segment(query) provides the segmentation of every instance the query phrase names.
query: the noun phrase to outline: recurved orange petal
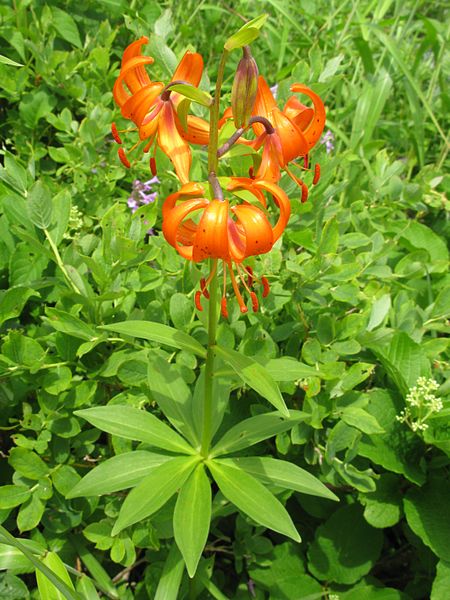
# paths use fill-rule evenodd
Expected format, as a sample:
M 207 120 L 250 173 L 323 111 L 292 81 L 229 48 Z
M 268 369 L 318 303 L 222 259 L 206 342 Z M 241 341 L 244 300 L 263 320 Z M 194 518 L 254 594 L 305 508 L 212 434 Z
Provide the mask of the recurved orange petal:
M 183 220 L 191 213 L 206 207 L 210 202 L 203 198 L 196 198 L 186 200 L 180 205 L 173 207 L 168 210 L 163 210 L 163 219 L 162 228 L 165 239 L 185 258 L 189 260 L 193 259 L 193 244 L 198 226 L 189 219 L 189 227 L 183 226 Z M 169 200 L 170 195 L 165 203 Z
M 230 245 L 230 253 L 233 259 L 239 261 L 246 257 L 265 253 L 270 251 L 274 242 L 272 227 L 262 210 L 250 204 L 241 204 L 231 209 L 238 219 L 239 223 L 244 228 L 245 246 L 245 254 L 243 257 L 237 256 L 233 256 L 234 247 Z
M 188 115 L 187 120 L 187 131 L 183 130 L 181 132 L 182 137 L 188 142 L 193 144 L 206 145 L 209 143 L 209 123 L 206 121 L 194 115 Z
M 134 94 L 128 98 L 121 108 L 121 112 L 124 117 L 131 120 L 139 127 L 148 113 L 155 103 L 164 85 L 160 82 L 156 82 L 145 86 L 140 89 Z
M 171 101 L 164 102 L 158 122 L 158 144 L 162 150 L 169 158 L 173 164 L 178 177 L 183 184 L 189 182 L 189 173 L 192 159 L 189 145 L 185 139 L 180 135 L 181 125 L 177 124 L 178 119 Z
M 314 107 L 314 117 L 308 126 L 304 131 L 304 135 L 307 140 L 309 150 L 317 143 L 323 131 L 326 119 L 326 113 L 324 105 L 320 97 L 308 87 L 298 83 L 291 85 L 290 89 L 294 92 L 304 94 L 312 100 Z
M 314 109 L 308 107 L 304 105 L 299 101 L 297 97 L 291 96 L 287 101 L 283 110 L 283 112 L 300 130 L 304 131 L 311 121 L 314 115 Z
M 223 201 L 215 199 L 211 201 L 205 209 L 201 219 L 198 224 L 197 231 L 195 238 L 192 258 L 196 263 L 209 257 L 229 260 L 229 251 L 227 223 L 228 219 L 229 204 L 227 200 Z
M 141 49 L 143 45 L 147 44 L 149 40 L 147 36 L 142 36 L 141 38 L 135 41 L 128 45 L 123 54 L 121 64 L 122 68 L 128 60 L 137 56 L 141 55 Z
M 176 69 L 171 80 L 171 81 L 182 80 L 187 82 L 197 87 L 201 79 L 203 70 L 203 59 L 200 54 L 187 51 L 184 55 Z
M 283 232 L 288 222 L 290 216 L 291 208 L 289 199 L 287 195 L 280 187 L 269 181 L 260 180 L 253 183 L 255 187 L 269 192 L 273 197 L 280 210 L 280 215 L 278 220 L 272 230 L 273 232 L 273 244 L 277 241 Z
M 252 113 L 253 116 L 262 116 L 268 119 L 272 122 L 272 118 L 271 113 L 277 106 L 274 98 L 269 86 L 263 76 L 258 76 L 258 85 L 256 97 Z M 255 123 L 253 127 L 256 134 L 259 135 L 265 130 L 263 125 L 259 123 Z
M 277 109 L 272 112 L 274 126 L 278 134 L 281 143 L 284 160 L 283 166 L 295 158 L 305 154 L 309 151 L 309 148 L 306 136 L 294 123 L 294 122 L 285 115 L 278 109 Z
M 151 83 L 145 70 L 144 65 L 153 63 L 154 61 L 152 57 L 139 56 L 130 59 L 122 68 L 113 86 L 113 96 L 115 101 L 120 107 L 126 102 L 130 95 L 124 87 L 125 83 L 129 90 L 133 94 L 142 87 Z

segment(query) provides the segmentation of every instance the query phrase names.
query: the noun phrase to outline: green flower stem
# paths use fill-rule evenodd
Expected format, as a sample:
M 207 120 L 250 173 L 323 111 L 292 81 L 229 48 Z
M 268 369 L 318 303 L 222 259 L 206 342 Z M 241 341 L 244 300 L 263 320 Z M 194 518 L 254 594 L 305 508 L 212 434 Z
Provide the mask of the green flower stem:
M 56 245 L 52 239 L 47 229 L 43 229 L 45 235 L 48 241 L 55 258 L 57 264 L 66 279 L 66 280 L 75 293 L 81 295 L 81 292 L 71 278 L 63 262 L 60 254 Z
M 213 393 L 214 361 L 215 357 L 213 348 L 216 342 L 217 318 L 217 314 L 218 300 L 217 295 L 218 285 L 216 272 L 211 281 L 209 287 L 208 334 L 208 339 L 207 354 L 205 368 L 205 384 L 203 402 L 203 420 L 202 429 L 201 452 L 202 456 L 207 458 L 210 448 L 212 428 L 212 411 Z M 218 69 L 214 99 L 210 109 L 210 136 L 208 150 L 208 173 L 216 173 L 218 165 L 217 148 L 218 150 L 218 125 L 220 109 L 220 98 L 225 66 L 228 55 L 227 51 L 223 50 Z M 211 272 L 215 267 L 215 260 L 211 258 L 210 263 Z M 211 191 L 214 198 L 214 190 L 210 183 Z

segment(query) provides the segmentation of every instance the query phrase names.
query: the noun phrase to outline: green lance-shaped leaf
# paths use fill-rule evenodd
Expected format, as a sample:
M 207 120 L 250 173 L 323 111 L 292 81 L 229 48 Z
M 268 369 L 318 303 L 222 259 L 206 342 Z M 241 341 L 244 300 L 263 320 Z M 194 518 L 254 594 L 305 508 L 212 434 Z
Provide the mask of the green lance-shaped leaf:
M 293 490 L 298 492 L 334 500 L 339 500 L 339 498 L 325 486 L 322 482 L 307 471 L 287 461 L 280 460 L 270 457 L 244 457 L 240 458 L 221 459 L 220 463 L 234 467 L 240 468 L 248 473 L 264 482 L 273 484 L 283 488 Z
M 35 226 L 41 229 L 46 229 L 50 226 L 52 219 L 53 208 L 51 194 L 49 190 L 42 182 L 38 181 L 31 188 L 28 195 L 28 212 L 31 220 Z
M 263 366 L 252 359 L 236 351 L 224 348 L 217 345 L 213 349 L 224 361 L 228 363 L 242 380 L 259 394 L 266 399 L 285 416 L 289 418 L 289 412 L 277 384 Z
M 259 36 L 260 30 L 268 18 L 268 14 L 263 14 L 248 22 L 234 34 L 228 38 L 224 45 L 225 50 L 229 52 L 235 49 L 237 49 L 249 44 Z
M 170 550 L 163 568 L 154 599 L 155 600 L 178 600 L 178 593 L 184 570 L 184 564 L 183 559 L 175 543 L 174 543 Z
M 172 456 L 136 450 L 117 455 L 99 464 L 79 481 L 70 491 L 66 497 L 69 499 L 78 497 L 93 496 L 97 496 L 111 493 L 132 487 L 136 485 L 153 470 L 165 462 L 171 460 Z
M 300 543 L 301 539 L 288 513 L 279 500 L 256 479 L 241 469 L 230 466 L 217 459 L 206 462 L 223 495 L 241 511 L 246 514 L 257 523 L 287 536 Z
M 206 92 L 191 85 L 185 84 L 176 84 L 170 87 L 170 91 L 179 93 L 186 98 L 204 106 L 207 107 L 211 106 L 213 100 L 210 94 Z
M 196 339 L 189 335 L 174 328 L 156 322 L 142 321 L 124 321 L 126 322 L 114 323 L 109 325 L 101 326 L 98 328 L 129 336 L 149 340 L 193 353 L 204 358 L 206 357 L 206 350 Z
M 37 586 L 42 600 L 64 600 L 67 596 L 55 586 L 41 570 L 36 570 L 36 576 Z M 75 593 L 73 585 L 67 570 L 62 561 L 56 553 L 52 552 L 48 552 L 41 562 L 46 566 L 66 584 Z
M 166 503 L 184 483 L 200 459 L 198 455 L 194 457 L 177 457 L 161 465 L 154 470 L 137 486 L 129 493 L 123 504 L 112 532 L 113 536 L 125 528 L 150 516 Z
M 11 66 L 21 67 L 24 66 L 24 65 L 13 60 L 5 56 L 0 54 L 0 63 L 5 64 Z
M 148 412 L 129 406 L 112 405 L 112 406 L 97 407 L 75 411 L 75 415 L 83 418 L 99 429 L 126 439 L 137 440 L 173 452 L 191 454 L 195 451 L 182 437 L 152 414 Z
M 251 446 L 277 434 L 290 429 L 296 424 L 307 419 L 309 415 L 300 411 L 291 411 L 291 419 L 283 419 L 277 412 L 267 413 L 246 419 L 229 429 L 211 450 L 210 456 L 217 456 L 234 452 Z
M 190 577 L 194 577 L 203 550 L 208 536 L 211 517 L 211 487 L 203 465 L 199 464 L 180 490 L 174 512 L 173 524 L 175 541 L 183 556 Z

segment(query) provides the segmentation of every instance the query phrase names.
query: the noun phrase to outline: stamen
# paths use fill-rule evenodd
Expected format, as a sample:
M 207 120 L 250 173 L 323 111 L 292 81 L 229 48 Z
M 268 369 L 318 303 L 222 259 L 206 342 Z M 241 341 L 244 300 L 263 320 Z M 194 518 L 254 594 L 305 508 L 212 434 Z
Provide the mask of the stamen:
M 246 266 L 245 269 L 248 274 L 247 281 L 248 286 L 251 287 L 253 286 L 254 279 L 252 267 L 248 266 Z
M 267 297 L 270 292 L 270 286 L 266 277 L 264 276 L 262 277 L 261 278 L 261 282 L 263 286 L 263 291 L 262 296 L 263 298 Z
M 256 292 L 251 291 L 250 294 L 252 302 L 252 306 L 253 312 L 257 312 L 259 308 L 259 304 L 258 299 L 255 293 Z
M 201 300 L 201 292 L 199 291 L 198 290 L 195 294 L 195 303 L 197 310 L 202 311 L 203 311 L 203 307 L 202 309 L 200 298 Z
M 201 278 L 200 283 L 201 291 L 205 298 L 208 299 L 210 298 L 210 295 L 206 287 L 206 283 L 205 278 Z
M 119 158 L 124 166 L 129 169 L 131 165 L 127 157 L 123 148 L 122 147 L 118 149 L 118 154 Z
M 237 263 L 236 262 L 236 266 L 239 277 L 243 285 L 247 292 L 251 295 L 251 293 L 252 293 L 248 284 L 245 280 L 245 278 L 242 272 L 240 265 Z
M 226 297 L 224 295 L 221 300 L 221 313 L 224 318 L 228 318 L 227 301 Z
M 248 171 L 248 172 L 250 179 L 254 179 L 254 168 L 252 167 L 250 167 Z
M 157 174 L 156 162 L 155 157 L 151 157 L 150 160 L 150 169 L 153 176 L 156 176 Z
M 122 144 L 122 141 L 120 137 L 115 123 L 113 122 L 111 125 L 111 132 L 114 139 L 119 145 Z
M 244 314 L 249 311 L 248 310 L 247 306 L 246 306 L 241 294 L 237 283 L 232 269 L 231 263 L 228 263 L 228 268 L 229 270 L 232 283 L 233 289 L 237 298 L 241 313 Z
M 313 185 L 315 185 L 319 182 L 321 173 L 320 166 L 317 162 L 315 165 L 314 172 Z
M 309 154 L 306 154 L 304 157 L 304 168 L 307 169 L 309 168 Z
M 308 188 L 304 182 L 301 182 L 302 193 L 301 196 L 301 202 L 304 203 L 306 202 L 308 198 L 309 192 Z
M 154 139 L 151 139 L 145 146 L 143 149 L 143 153 L 148 153 L 153 143 Z
M 207 288 L 215 275 L 217 270 L 217 263 L 219 262 L 215 258 L 213 267 L 205 283 L 205 288 Z

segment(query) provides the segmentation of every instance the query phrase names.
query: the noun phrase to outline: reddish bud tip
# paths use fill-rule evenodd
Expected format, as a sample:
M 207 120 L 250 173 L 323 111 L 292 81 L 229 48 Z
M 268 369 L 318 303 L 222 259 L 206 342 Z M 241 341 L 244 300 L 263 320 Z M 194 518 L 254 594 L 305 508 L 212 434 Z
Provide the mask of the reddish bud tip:
M 315 185 L 319 182 L 321 173 L 320 166 L 320 165 L 316 163 L 315 165 L 314 172 L 313 185 Z
M 302 185 L 301 202 L 304 203 L 307 201 L 309 193 L 308 188 L 302 181 Z
M 226 297 L 222 297 L 221 302 L 221 313 L 224 318 L 228 318 L 227 302 Z
M 200 283 L 201 291 L 205 298 L 207 299 L 211 298 L 210 297 L 209 293 L 206 287 L 206 282 L 204 278 L 201 278 Z
M 111 132 L 114 139 L 118 144 L 122 144 L 122 141 L 120 137 L 115 123 L 113 122 L 111 126 Z
M 253 312 L 257 312 L 259 308 L 259 304 L 258 299 L 255 293 L 252 291 L 250 294 L 252 302 L 252 308 Z
M 130 163 L 127 157 L 123 148 L 119 148 L 118 150 L 118 154 L 119 158 L 124 166 L 127 168 L 130 168 Z
M 195 294 L 195 303 L 197 310 L 202 311 L 203 311 L 203 307 L 202 309 L 200 298 L 201 300 L 201 292 L 199 291 L 198 290 Z
M 266 277 L 261 277 L 261 282 L 263 286 L 263 292 L 262 294 L 263 298 L 267 297 L 270 292 L 270 286 Z
M 251 54 L 250 48 L 247 46 L 243 48 L 243 57 L 239 63 L 236 72 L 233 83 L 231 97 L 231 104 L 234 121 L 236 128 L 245 127 L 248 123 L 252 112 L 256 97 L 258 84 L 258 69 L 255 61 Z
M 150 161 L 150 169 L 153 176 L 156 176 L 157 174 L 156 161 L 154 157 L 151 157 L 149 163 Z

